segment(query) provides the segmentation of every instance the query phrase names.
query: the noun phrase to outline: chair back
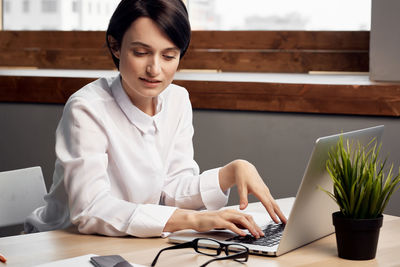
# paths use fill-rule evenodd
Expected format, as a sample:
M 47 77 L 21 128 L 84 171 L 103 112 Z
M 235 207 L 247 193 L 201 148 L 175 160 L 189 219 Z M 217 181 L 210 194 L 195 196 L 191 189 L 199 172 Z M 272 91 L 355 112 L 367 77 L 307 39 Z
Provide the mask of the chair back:
M 11 225 L 22 224 L 27 216 L 36 208 L 44 205 L 45 203 L 43 198 L 47 191 L 45 185 L 42 172 L 41 167 L 32 167 L 29 168 L 0 172 L 0 227 L 9 226 Z

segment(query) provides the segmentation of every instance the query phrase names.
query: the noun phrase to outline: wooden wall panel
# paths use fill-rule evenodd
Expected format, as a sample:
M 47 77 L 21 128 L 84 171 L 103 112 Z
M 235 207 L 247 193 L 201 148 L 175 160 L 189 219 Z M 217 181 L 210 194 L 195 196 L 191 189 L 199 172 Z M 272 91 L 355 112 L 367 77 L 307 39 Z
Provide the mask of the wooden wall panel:
M 290 49 L 301 50 L 369 50 L 369 31 L 193 31 L 190 45 L 190 49 L 221 49 L 225 50 L 234 49 L 265 49 L 286 50 Z M 73 47 L 78 49 L 83 48 L 99 48 L 106 47 L 105 36 L 105 31 L 2 31 L 0 34 L 0 49 L 23 48 L 43 48 L 41 49 L 55 48 L 60 49 Z
M 365 51 L 369 50 L 369 31 L 193 31 L 190 49 L 221 49 L 225 50 L 234 49 L 253 49 L 258 50 L 263 49 L 286 50 L 337 50 L 348 51 L 350 50 Z
M 53 49 L 69 49 L 74 48 L 78 50 L 87 48 L 94 49 L 106 48 L 105 35 L 105 31 L 0 31 L 0 49 L 25 49 L 30 50 Z
M 306 73 L 312 71 L 325 71 L 368 72 L 369 68 L 369 60 L 368 53 L 360 52 L 347 52 L 329 51 L 325 52 L 315 51 L 255 51 L 251 50 L 245 51 L 208 51 L 190 50 L 180 64 L 180 69 L 212 69 L 226 71 L 249 72 Z
M 224 71 L 266 72 L 297 72 L 320 71 L 368 71 L 369 67 L 368 53 L 369 47 L 369 32 L 325 32 L 293 31 L 194 31 L 189 50 L 180 65 L 180 69 L 214 69 Z M 0 36 L 0 67 L 21 67 L 67 69 L 115 69 L 105 43 L 105 32 L 85 31 L 72 31 L 68 32 L 52 31 L 1 31 Z
M 10 102 L 33 103 L 65 104 L 70 95 L 85 85 L 94 80 L 93 78 L 79 78 L 57 77 L 42 77 L 20 76 L 0 76 L 0 102 Z
M 111 57 L 107 51 L 103 49 L 79 49 L 78 53 L 73 47 L 68 49 L 41 49 L 37 50 L 17 49 L 11 49 L 7 50 L 7 53 L 0 55 L 0 67 L 23 67 L 45 69 L 111 69 L 115 68 Z

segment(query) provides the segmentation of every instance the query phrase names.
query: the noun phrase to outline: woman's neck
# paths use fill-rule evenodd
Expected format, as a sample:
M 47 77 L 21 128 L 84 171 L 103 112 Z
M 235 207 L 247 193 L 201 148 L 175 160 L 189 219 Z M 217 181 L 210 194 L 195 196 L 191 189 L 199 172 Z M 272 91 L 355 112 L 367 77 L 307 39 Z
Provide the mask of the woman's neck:
M 156 113 L 157 98 L 143 99 L 146 101 L 134 101 L 137 99 L 130 97 L 130 99 L 133 105 L 134 105 L 143 112 L 150 116 L 154 116 Z

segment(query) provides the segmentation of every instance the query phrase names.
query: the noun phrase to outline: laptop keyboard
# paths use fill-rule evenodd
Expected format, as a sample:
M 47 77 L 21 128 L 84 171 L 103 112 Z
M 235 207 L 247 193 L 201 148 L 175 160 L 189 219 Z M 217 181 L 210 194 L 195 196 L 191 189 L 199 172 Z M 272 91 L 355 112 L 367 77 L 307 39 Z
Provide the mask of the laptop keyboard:
M 241 243 L 251 244 L 264 246 L 271 247 L 276 245 L 279 244 L 285 225 L 283 224 L 278 224 L 272 223 L 267 225 L 263 231 L 265 235 L 264 236 L 257 239 L 251 235 L 249 234 L 245 236 L 236 236 L 232 238 L 227 239 L 226 241 L 231 241 Z

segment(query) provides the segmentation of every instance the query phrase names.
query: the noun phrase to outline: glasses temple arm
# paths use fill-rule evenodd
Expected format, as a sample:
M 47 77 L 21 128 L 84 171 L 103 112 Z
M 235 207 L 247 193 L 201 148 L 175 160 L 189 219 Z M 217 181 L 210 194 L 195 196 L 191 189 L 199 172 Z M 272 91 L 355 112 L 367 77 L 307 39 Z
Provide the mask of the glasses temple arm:
M 168 247 L 161 249 L 156 256 L 153 261 L 151 265 L 152 267 L 155 266 L 156 263 L 161 253 L 166 250 L 180 249 L 183 248 L 193 248 L 193 242 L 185 242 L 187 243 L 183 243 Z

